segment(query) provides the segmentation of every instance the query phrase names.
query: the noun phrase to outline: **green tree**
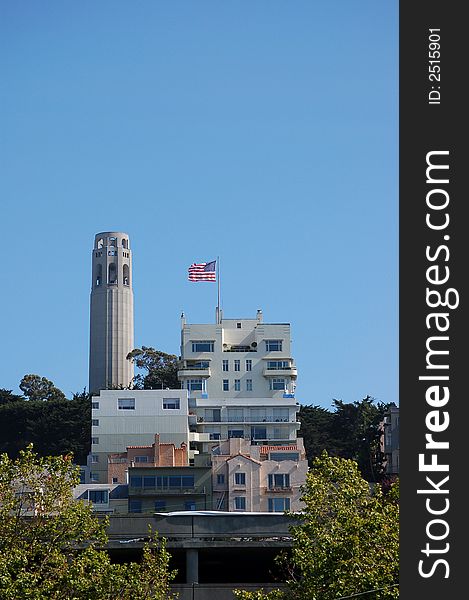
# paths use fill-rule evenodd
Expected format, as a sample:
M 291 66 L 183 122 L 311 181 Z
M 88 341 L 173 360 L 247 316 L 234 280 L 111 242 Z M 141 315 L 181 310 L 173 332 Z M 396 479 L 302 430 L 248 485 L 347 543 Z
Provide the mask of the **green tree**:
M 331 447 L 327 452 L 341 457 L 354 460 L 358 463 L 359 470 L 367 481 L 374 482 L 379 481 L 383 475 L 382 460 L 379 451 L 379 424 L 389 406 L 385 403 L 376 403 L 374 398 L 367 396 L 361 400 L 350 403 L 345 403 L 341 400 L 334 400 L 333 405 L 335 409 L 330 427 Z
M 137 374 L 134 378 L 134 387 L 138 389 L 160 389 L 165 388 L 176 389 L 180 388 L 180 384 L 177 378 L 178 364 L 178 358 L 176 355 L 168 354 L 150 347 L 143 346 L 133 350 L 127 355 L 127 359 L 133 361 L 136 367 L 146 372 L 146 375 Z
M 0 406 L 8 404 L 12 402 L 24 401 L 24 396 L 20 395 L 13 394 L 12 390 L 8 390 L 3 388 L 0 388 Z
M 298 524 L 292 527 L 293 541 L 291 553 L 283 556 L 281 560 L 286 570 L 287 589 L 265 594 L 253 594 L 243 591 L 236 592 L 238 597 L 244 600 L 282 599 L 289 600 L 331 600 L 367 593 L 362 597 L 377 600 L 389 600 L 398 598 L 399 507 L 398 502 L 398 482 L 392 485 L 387 494 L 383 494 L 380 486 L 375 486 L 371 493 L 369 483 L 362 478 L 355 461 L 329 456 L 325 451 L 320 457 L 316 458 L 308 474 L 302 497 L 306 507 L 298 517 Z
M 34 374 L 27 374 L 22 379 L 19 386 L 26 397 L 31 401 L 65 400 L 65 396 L 62 391 L 55 387 L 53 382 L 44 377 Z
M 329 453 L 333 452 L 333 441 L 331 437 L 331 426 L 333 418 L 333 414 L 325 408 L 317 406 L 307 405 L 301 405 L 298 416 L 301 425 L 298 436 L 303 438 L 305 449 L 309 464 L 312 465 L 313 459 L 321 454 L 323 450 L 327 450 Z
M 0 452 L 7 452 L 11 458 L 17 457 L 20 450 L 28 444 L 33 443 L 36 451 L 42 456 L 72 453 L 79 463 L 83 465 L 90 450 L 91 406 L 91 396 L 85 392 L 73 394 L 71 401 L 59 396 L 46 402 L 42 400 L 18 401 L 10 401 L 0 405 Z
M 31 446 L 21 451 L 17 460 L 11 460 L 6 454 L 0 455 L 0 599 L 5 600 L 84 600 L 163 600 L 172 597 L 168 588 L 175 574 L 169 571 L 169 555 L 166 550 L 164 540 L 153 540 L 145 547 L 141 563 L 112 564 L 106 551 L 102 549 L 107 540 L 106 533 L 107 521 L 99 519 L 92 513 L 91 506 L 73 499 L 72 489 L 78 482 L 77 468 L 72 465 L 71 456 L 41 457 L 34 453 Z

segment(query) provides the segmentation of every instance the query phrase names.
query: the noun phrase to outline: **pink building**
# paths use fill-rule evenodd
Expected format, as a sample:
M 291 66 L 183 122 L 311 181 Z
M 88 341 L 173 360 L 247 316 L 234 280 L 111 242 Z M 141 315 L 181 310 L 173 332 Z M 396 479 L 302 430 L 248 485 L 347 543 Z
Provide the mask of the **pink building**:
M 300 501 L 301 487 L 305 482 L 308 465 L 302 439 L 300 438 L 287 445 L 252 445 L 248 440 L 233 438 L 222 442 L 212 449 L 213 501 L 215 510 L 266 512 L 300 511 L 304 504 Z

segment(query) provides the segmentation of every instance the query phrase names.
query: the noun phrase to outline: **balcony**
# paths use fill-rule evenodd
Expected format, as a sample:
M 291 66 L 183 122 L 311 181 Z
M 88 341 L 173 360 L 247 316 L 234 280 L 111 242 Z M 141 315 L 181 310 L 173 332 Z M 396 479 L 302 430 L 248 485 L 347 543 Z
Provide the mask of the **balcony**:
M 185 487 L 138 487 L 129 485 L 129 496 L 142 496 L 165 495 L 204 495 L 207 493 L 205 487 L 201 488 L 191 487 L 193 488 Z
M 284 493 L 288 492 L 291 493 L 292 491 L 292 487 L 290 486 L 268 486 L 264 488 L 264 492 L 268 494 L 273 493 Z
M 179 369 L 176 376 L 179 378 L 184 377 L 188 377 L 199 378 L 203 377 L 207 378 L 211 376 L 211 372 L 210 367 L 204 367 L 189 366 Z
M 257 347 L 255 347 L 244 345 L 232 345 L 224 344 L 223 347 L 223 352 L 237 352 L 242 353 L 253 352 L 257 352 Z
M 233 423 L 296 423 L 296 417 L 288 418 L 289 417 L 266 416 L 227 416 L 223 415 L 219 418 L 211 417 L 197 417 L 197 424 L 206 423 L 222 423 L 226 424 Z
M 291 367 L 275 368 L 271 368 L 265 367 L 263 371 L 263 377 L 286 377 L 297 378 L 297 366 L 289 366 Z

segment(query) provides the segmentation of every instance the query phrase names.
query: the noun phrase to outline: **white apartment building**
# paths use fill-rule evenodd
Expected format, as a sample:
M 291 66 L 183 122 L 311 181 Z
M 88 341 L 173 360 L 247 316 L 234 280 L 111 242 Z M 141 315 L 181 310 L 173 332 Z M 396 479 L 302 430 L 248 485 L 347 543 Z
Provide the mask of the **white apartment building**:
M 187 324 L 183 314 L 181 318 L 181 358 L 178 376 L 182 386 L 189 394 L 190 425 L 192 430 L 209 435 L 211 441 L 235 438 L 245 438 L 256 444 L 273 443 L 280 444 L 295 440 L 300 425 L 297 421 L 298 404 L 295 399 L 297 370 L 291 355 L 290 342 L 290 325 L 286 323 L 276 324 L 263 323 L 262 311 L 258 310 L 256 319 L 222 319 L 216 324 Z
M 159 434 L 159 438 L 162 443 L 172 443 L 179 447 L 183 443 L 189 446 L 189 442 L 198 440 L 201 436 L 195 433 L 189 433 L 188 416 L 188 391 L 183 389 L 177 390 L 101 390 L 99 396 L 92 396 L 92 417 L 91 450 L 88 460 L 91 482 L 107 483 L 108 454 L 124 452 L 128 446 L 148 446 L 155 442 L 155 434 Z M 207 440 L 208 435 L 201 438 Z

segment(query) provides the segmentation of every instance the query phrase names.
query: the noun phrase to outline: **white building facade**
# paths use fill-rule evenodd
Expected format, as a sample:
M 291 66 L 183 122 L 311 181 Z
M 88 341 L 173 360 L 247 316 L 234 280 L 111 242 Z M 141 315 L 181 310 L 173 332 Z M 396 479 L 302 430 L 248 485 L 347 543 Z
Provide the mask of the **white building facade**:
M 183 316 L 181 320 L 181 358 L 178 376 L 182 386 L 188 392 L 191 429 L 208 435 L 212 441 L 239 438 L 250 440 L 254 444 L 274 443 L 279 444 L 294 441 L 300 425 L 297 419 L 298 404 L 295 398 L 297 370 L 291 355 L 290 325 L 286 323 L 278 324 L 263 324 L 262 312 L 258 311 L 256 319 L 221 319 L 219 324 L 187 324 Z
M 100 394 L 92 397 L 92 417 L 91 452 L 88 459 L 90 470 L 90 478 L 92 482 L 107 483 L 108 454 L 124 452 L 128 446 L 154 444 L 155 434 L 159 434 L 159 438 L 162 443 L 172 443 L 179 447 L 184 442 L 188 447 L 190 440 L 196 439 L 196 434 L 189 434 L 188 415 L 188 390 L 166 390 L 101 390 Z

